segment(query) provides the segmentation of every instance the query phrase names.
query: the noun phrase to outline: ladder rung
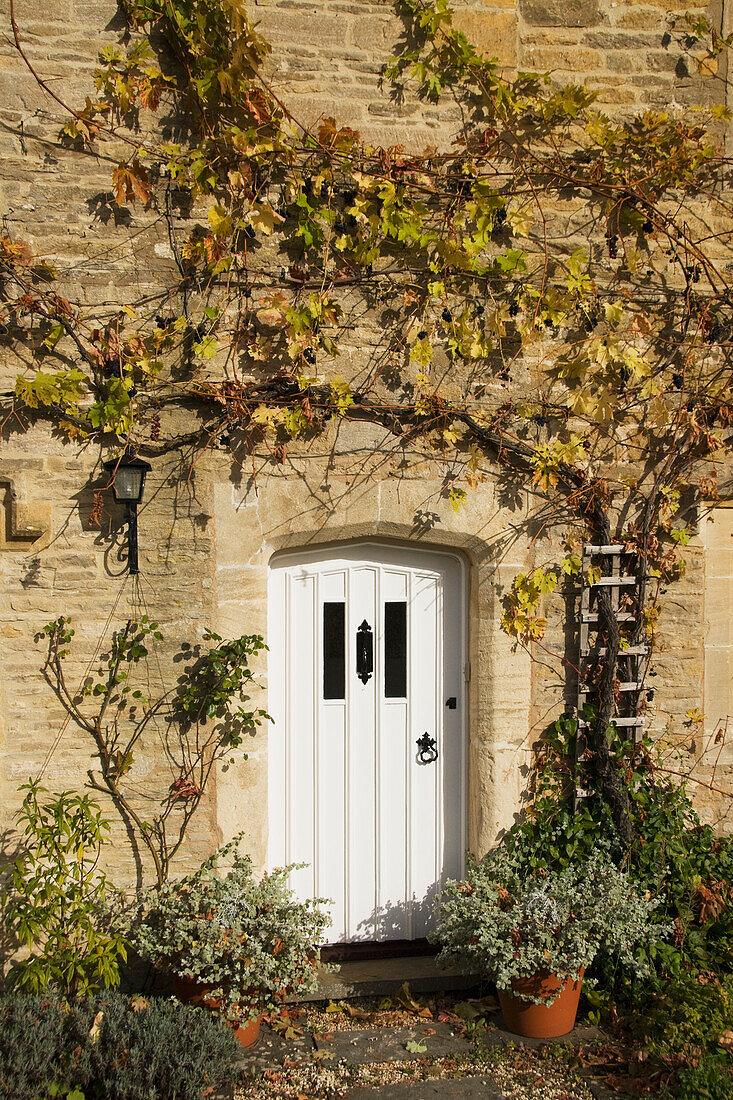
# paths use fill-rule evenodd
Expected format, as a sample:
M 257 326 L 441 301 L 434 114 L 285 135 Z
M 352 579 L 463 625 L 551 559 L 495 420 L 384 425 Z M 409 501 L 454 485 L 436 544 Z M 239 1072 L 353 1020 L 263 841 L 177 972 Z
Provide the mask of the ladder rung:
M 582 622 L 593 623 L 597 623 L 599 617 L 597 612 L 587 612 L 582 614 L 581 619 Z M 634 621 L 638 617 L 633 613 L 618 613 L 615 617 L 617 621 L 622 622 Z
M 584 554 L 589 556 L 603 554 L 633 553 L 633 551 L 627 551 L 623 544 L 589 545 L 584 545 Z
M 611 720 L 611 724 L 615 725 L 621 728 L 630 728 L 640 726 L 644 724 L 645 719 L 642 717 L 636 716 L 638 717 L 616 717 Z M 578 722 L 579 728 L 588 728 L 588 724 L 584 719 L 579 719 Z
M 617 690 L 621 692 L 627 692 L 637 690 L 640 686 L 638 682 L 634 681 L 630 681 L 626 682 L 621 682 L 618 686 Z M 595 687 L 591 686 L 583 686 L 579 688 L 579 694 L 587 694 L 595 691 Z
M 620 659 L 627 656 L 644 656 L 648 654 L 649 650 L 648 646 L 643 645 L 631 646 L 626 649 L 620 649 L 618 655 Z M 581 658 L 587 656 L 594 651 L 591 646 L 581 647 L 580 654 Z M 605 656 L 607 651 L 606 647 L 602 647 L 596 651 L 599 656 Z
M 617 577 L 605 576 L 587 586 L 591 588 L 603 586 L 616 587 L 629 586 L 633 586 L 637 584 L 637 578 L 633 576 L 621 576 Z

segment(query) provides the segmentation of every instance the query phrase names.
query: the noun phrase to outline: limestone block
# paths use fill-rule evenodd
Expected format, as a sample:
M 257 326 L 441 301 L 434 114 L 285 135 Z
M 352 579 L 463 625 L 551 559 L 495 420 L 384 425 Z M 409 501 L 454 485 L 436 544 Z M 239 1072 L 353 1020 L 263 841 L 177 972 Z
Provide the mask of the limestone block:
M 603 70 L 603 55 L 597 50 L 574 46 L 568 47 L 547 46 L 533 48 L 527 52 L 533 66 L 544 71 L 559 70 L 572 73 Z
M 371 53 L 380 49 L 384 50 L 386 58 L 392 51 L 392 45 L 399 33 L 400 25 L 398 20 L 380 16 L 361 15 L 349 21 L 346 28 L 346 41 L 350 44 Z
M 602 7 L 599 0 L 520 0 L 520 11 L 523 18 L 532 25 L 545 26 L 586 27 L 600 24 L 604 18 Z
M 465 34 L 481 53 L 490 58 L 496 58 L 504 66 L 514 67 L 517 63 L 517 17 L 515 11 L 462 9 L 457 9 L 454 16 L 454 25 Z
M 651 7 L 647 8 L 632 8 L 621 12 L 617 17 L 615 21 L 617 26 L 633 29 L 655 29 L 659 27 L 660 23 L 660 16 L 659 11 Z

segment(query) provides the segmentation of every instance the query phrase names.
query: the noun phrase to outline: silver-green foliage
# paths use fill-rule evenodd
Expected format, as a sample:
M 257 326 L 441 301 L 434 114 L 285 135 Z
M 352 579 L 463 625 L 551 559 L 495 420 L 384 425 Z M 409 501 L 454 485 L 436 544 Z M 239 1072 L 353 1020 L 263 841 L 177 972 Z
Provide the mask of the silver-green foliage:
M 642 944 L 667 932 L 667 927 L 651 923 L 656 901 L 640 892 L 627 876 L 613 864 L 603 850 L 557 873 L 538 870 L 523 873 L 503 850 L 469 866 L 466 881 L 448 881 L 441 896 L 437 941 L 443 946 L 438 961 L 445 965 L 458 965 L 492 979 L 500 989 L 509 990 L 514 980 L 545 972 L 577 979 L 599 953 L 614 955 L 622 962 L 642 973 L 646 965 L 639 960 L 638 949 Z M 542 1004 L 540 998 L 528 998 Z
M 266 873 L 259 880 L 254 877 L 250 858 L 239 851 L 240 836 L 221 848 L 192 875 L 142 891 L 135 906 L 119 917 L 120 926 L 140 955 L 177 976 L 210 988 L 212 998 L 220 997 L 222 1013 L 232 1020 L 254 1018 L 261 1012 L 277 1010 L 287 992 L 311 992 L 317 984 L 316 973 L 319 961 L 317 946 L 329 919 L 320 907 L 326 899 L 313 899 L 302 903 L 295 900 L 286 882 L 292 866 Z M 228 865 L 225 871 L 219 867 L 223 859 Z

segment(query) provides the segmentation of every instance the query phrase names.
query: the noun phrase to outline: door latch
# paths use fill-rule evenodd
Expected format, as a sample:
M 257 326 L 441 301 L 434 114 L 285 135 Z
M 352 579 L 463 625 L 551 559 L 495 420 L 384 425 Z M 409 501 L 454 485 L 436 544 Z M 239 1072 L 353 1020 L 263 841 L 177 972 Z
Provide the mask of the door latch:
M 457 697 L 450 697 L 446 700 L 446 704 L 447 709 L 456 710 L 457 708 Z
M 421 738 L 417 738 L 418 754 L 418 758 L 419 762 L 425 764 L 433 762 L 438 759 L 438 752 L 436 740 L 430 736 L 426 731 Z

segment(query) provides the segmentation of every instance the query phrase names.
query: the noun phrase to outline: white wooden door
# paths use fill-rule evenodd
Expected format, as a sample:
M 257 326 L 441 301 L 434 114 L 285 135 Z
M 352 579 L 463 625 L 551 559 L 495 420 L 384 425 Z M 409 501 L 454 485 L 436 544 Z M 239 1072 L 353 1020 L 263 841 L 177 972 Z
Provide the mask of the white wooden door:
M 269 666 L 270 708 L 274 721 L 269 743 L 269 866 L 302 861 L 308 865 L 290 876 L 297 896 L 333 899 L 327 942 L 423 938 L 433 927 L 433 900 L 442 879 L 462 876 L 465 844 L 464 718 L 464 576 L 461 562 L 451 555 L 365 544 L 275 559 L 270 576 Z

